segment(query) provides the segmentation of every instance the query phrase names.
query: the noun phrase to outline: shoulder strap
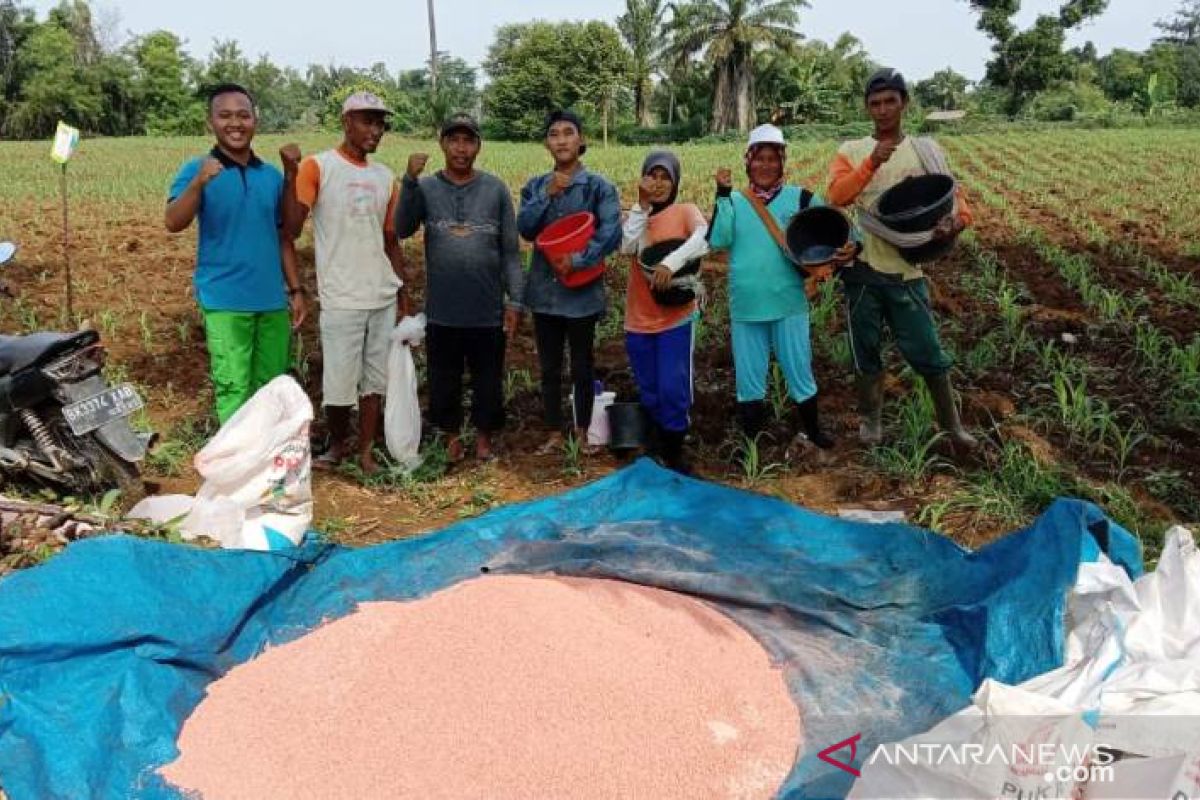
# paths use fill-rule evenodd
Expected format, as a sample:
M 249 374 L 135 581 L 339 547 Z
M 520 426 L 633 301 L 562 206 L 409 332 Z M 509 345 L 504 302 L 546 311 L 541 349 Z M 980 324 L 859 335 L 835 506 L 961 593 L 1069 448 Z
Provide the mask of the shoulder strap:
M 814 197 L 814 193 L 808 189 L 802 187 L 801 190 L 799 209 L 804 210 L 810 206 Z
M 760 199 L 751 192 L 742 194 L 756 213 L 772 238 L 786 256 L 790 259 L 790 254 L 786 244 L 786 238 L 777 221 Z
M 949 164 L 943 151 L 932 137 L 922 136 L 912 138 L 912 143 L 925 174 L 950 174 Z

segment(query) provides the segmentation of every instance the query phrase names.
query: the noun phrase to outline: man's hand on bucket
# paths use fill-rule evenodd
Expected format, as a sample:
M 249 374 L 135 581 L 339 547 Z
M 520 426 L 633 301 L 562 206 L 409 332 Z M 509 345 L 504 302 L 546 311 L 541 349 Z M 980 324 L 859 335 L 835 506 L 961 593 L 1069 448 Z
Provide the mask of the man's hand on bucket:
M 664 291 L 669 288 L 673 274 L 668 266 L 664 264 L 658 264 L 655 268 L 652 274 L 652 286 L 655 290 Z
M 951 214 L 943 218 L 934 229 L 932 233 L 933 240 L 938 241 L 943 241 L 957 236 L 964 230 L 965 226 L 955 215 Z
M 549 265 L 556 275 L 560 277 L 564 277 L 571 271 L 573 266 L 571 254 L 563 254 L 558 256 L 548 258 Z
M 832 260 L 835 267 L 843 267 L 853 262 L 858 252 L 858 245 L 855 241 L 850 241 L 837 250 L 834 255 Z

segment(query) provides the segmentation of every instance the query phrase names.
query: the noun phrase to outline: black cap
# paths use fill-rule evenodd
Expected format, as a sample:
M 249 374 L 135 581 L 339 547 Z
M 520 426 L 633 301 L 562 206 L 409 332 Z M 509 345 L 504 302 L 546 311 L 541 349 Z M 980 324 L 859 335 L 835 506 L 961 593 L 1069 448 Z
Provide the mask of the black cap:
M 559 109 L 549 113 L 546 118 L 543 128 L 543 139 L 547 136 L 551 127 L 556 123 L 564 121 L 573 124 L 579 133 L 583 135 L 584 131 L 582 122 L 578 115 L 573 111 L 568 109 Z
M 564 121 L 573 124 L 580 135 L 584 134 L 584 128 L 581 119 L 574 111 L 567 109 L 558 109 L 549 113 L 546 118 L 543 127 L 543 140 L 549 135 L 550 129 L 555 123 Z M 579 148 L 581 157 L 586 151 L 586 143 Z
M 477 139 L 482 139 L 481 131 L 477 122 L 471 115 L 464 113 L 456 113 L 447 118 L 442 124 L 440 131 L 440 138 L 444 138 L 456 131 L 461 130 L 469 132 Z
M 868 98 L 872 95 L 881 91 L 894 90 L 900 93 L 903 98 L 907 99 L 909 95 L 907 84 L 902 74 L 893 68 L 882 68 L 873 73 L 868 80 L 863 97 Z

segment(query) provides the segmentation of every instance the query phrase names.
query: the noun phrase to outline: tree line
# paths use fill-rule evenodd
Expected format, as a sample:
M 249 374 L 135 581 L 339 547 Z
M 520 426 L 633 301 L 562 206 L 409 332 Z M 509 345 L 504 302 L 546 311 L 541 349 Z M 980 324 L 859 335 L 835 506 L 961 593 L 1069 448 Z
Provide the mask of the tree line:
M 848 122 L 861 118 L 861 86 L 876 64 L 859 40 L 847 32 L 830 44 L 802 36 L 801 13 L 808 0 L 629 0 L 614 25 L 603 21 L 514 23 L 499 26 L 480 70 L 442 51 L 418 68 L 393 72 L 381 63 L 365 67 L 313 64 L 303 70 L 275 65 L 266 54 L 252 60 L 234 40 L 215 41 L 206 57 L 190 55 L 178 35 L 166 30 L 119 38 L 111 21 L 97 20 L 87 0 L 64 0 L 41 20 L 18 0 L 0 0 L 0 135 L 9 138 L 45 137 L 61 118 L 94 135 L 193 135 L 204 132 L 203 88 L 229 80 L 247 86 L 259 102 L 262 128 L 274 131 L 335 126 L 341 99 L 360 88 L 378 92 L 396 110 L 395 129 L 424 135 L 451 109 L 479 113 L 490 137 L 515 139 L 537 137 L 545 110 L 557 106 L 577 107 L 602 136 L 669 133 L 679 139 L 744 130 L 764 120 L 783 125 Z M 1066 34 L 1103 13 L 1109 0 L 1064 0 L 1056 13 L 1042 14 L 1024 30 L 1015 23 L 1021 0 L 946 0 L 968 3 L 993 45 L 984 80 L 976 84 L 947 68 L 913 84 L 916 109 L 971 109 L 975 114 L 1052 119 L 1117 112 L 1160 116 L 1200 106 L 1200 0 L 1185 0 L 1173 17 L 1158 22 L 1161 37 L 1143 53 L 1120 48 L 1101 56 L 1093 45 L 1066 49 Z

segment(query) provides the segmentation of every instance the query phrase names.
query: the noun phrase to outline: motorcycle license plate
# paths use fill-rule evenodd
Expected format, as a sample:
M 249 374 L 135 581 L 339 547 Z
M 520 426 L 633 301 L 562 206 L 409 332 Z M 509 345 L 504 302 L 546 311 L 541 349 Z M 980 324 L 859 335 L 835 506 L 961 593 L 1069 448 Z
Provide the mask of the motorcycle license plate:
M 63 407 L 63 415 L 75 435 L 80 436 L 85 435 L 115 420 L 127 417 L 144 406 L 143 401 L 133 386 L 129 384 L 122 384 L 95 395 Z

